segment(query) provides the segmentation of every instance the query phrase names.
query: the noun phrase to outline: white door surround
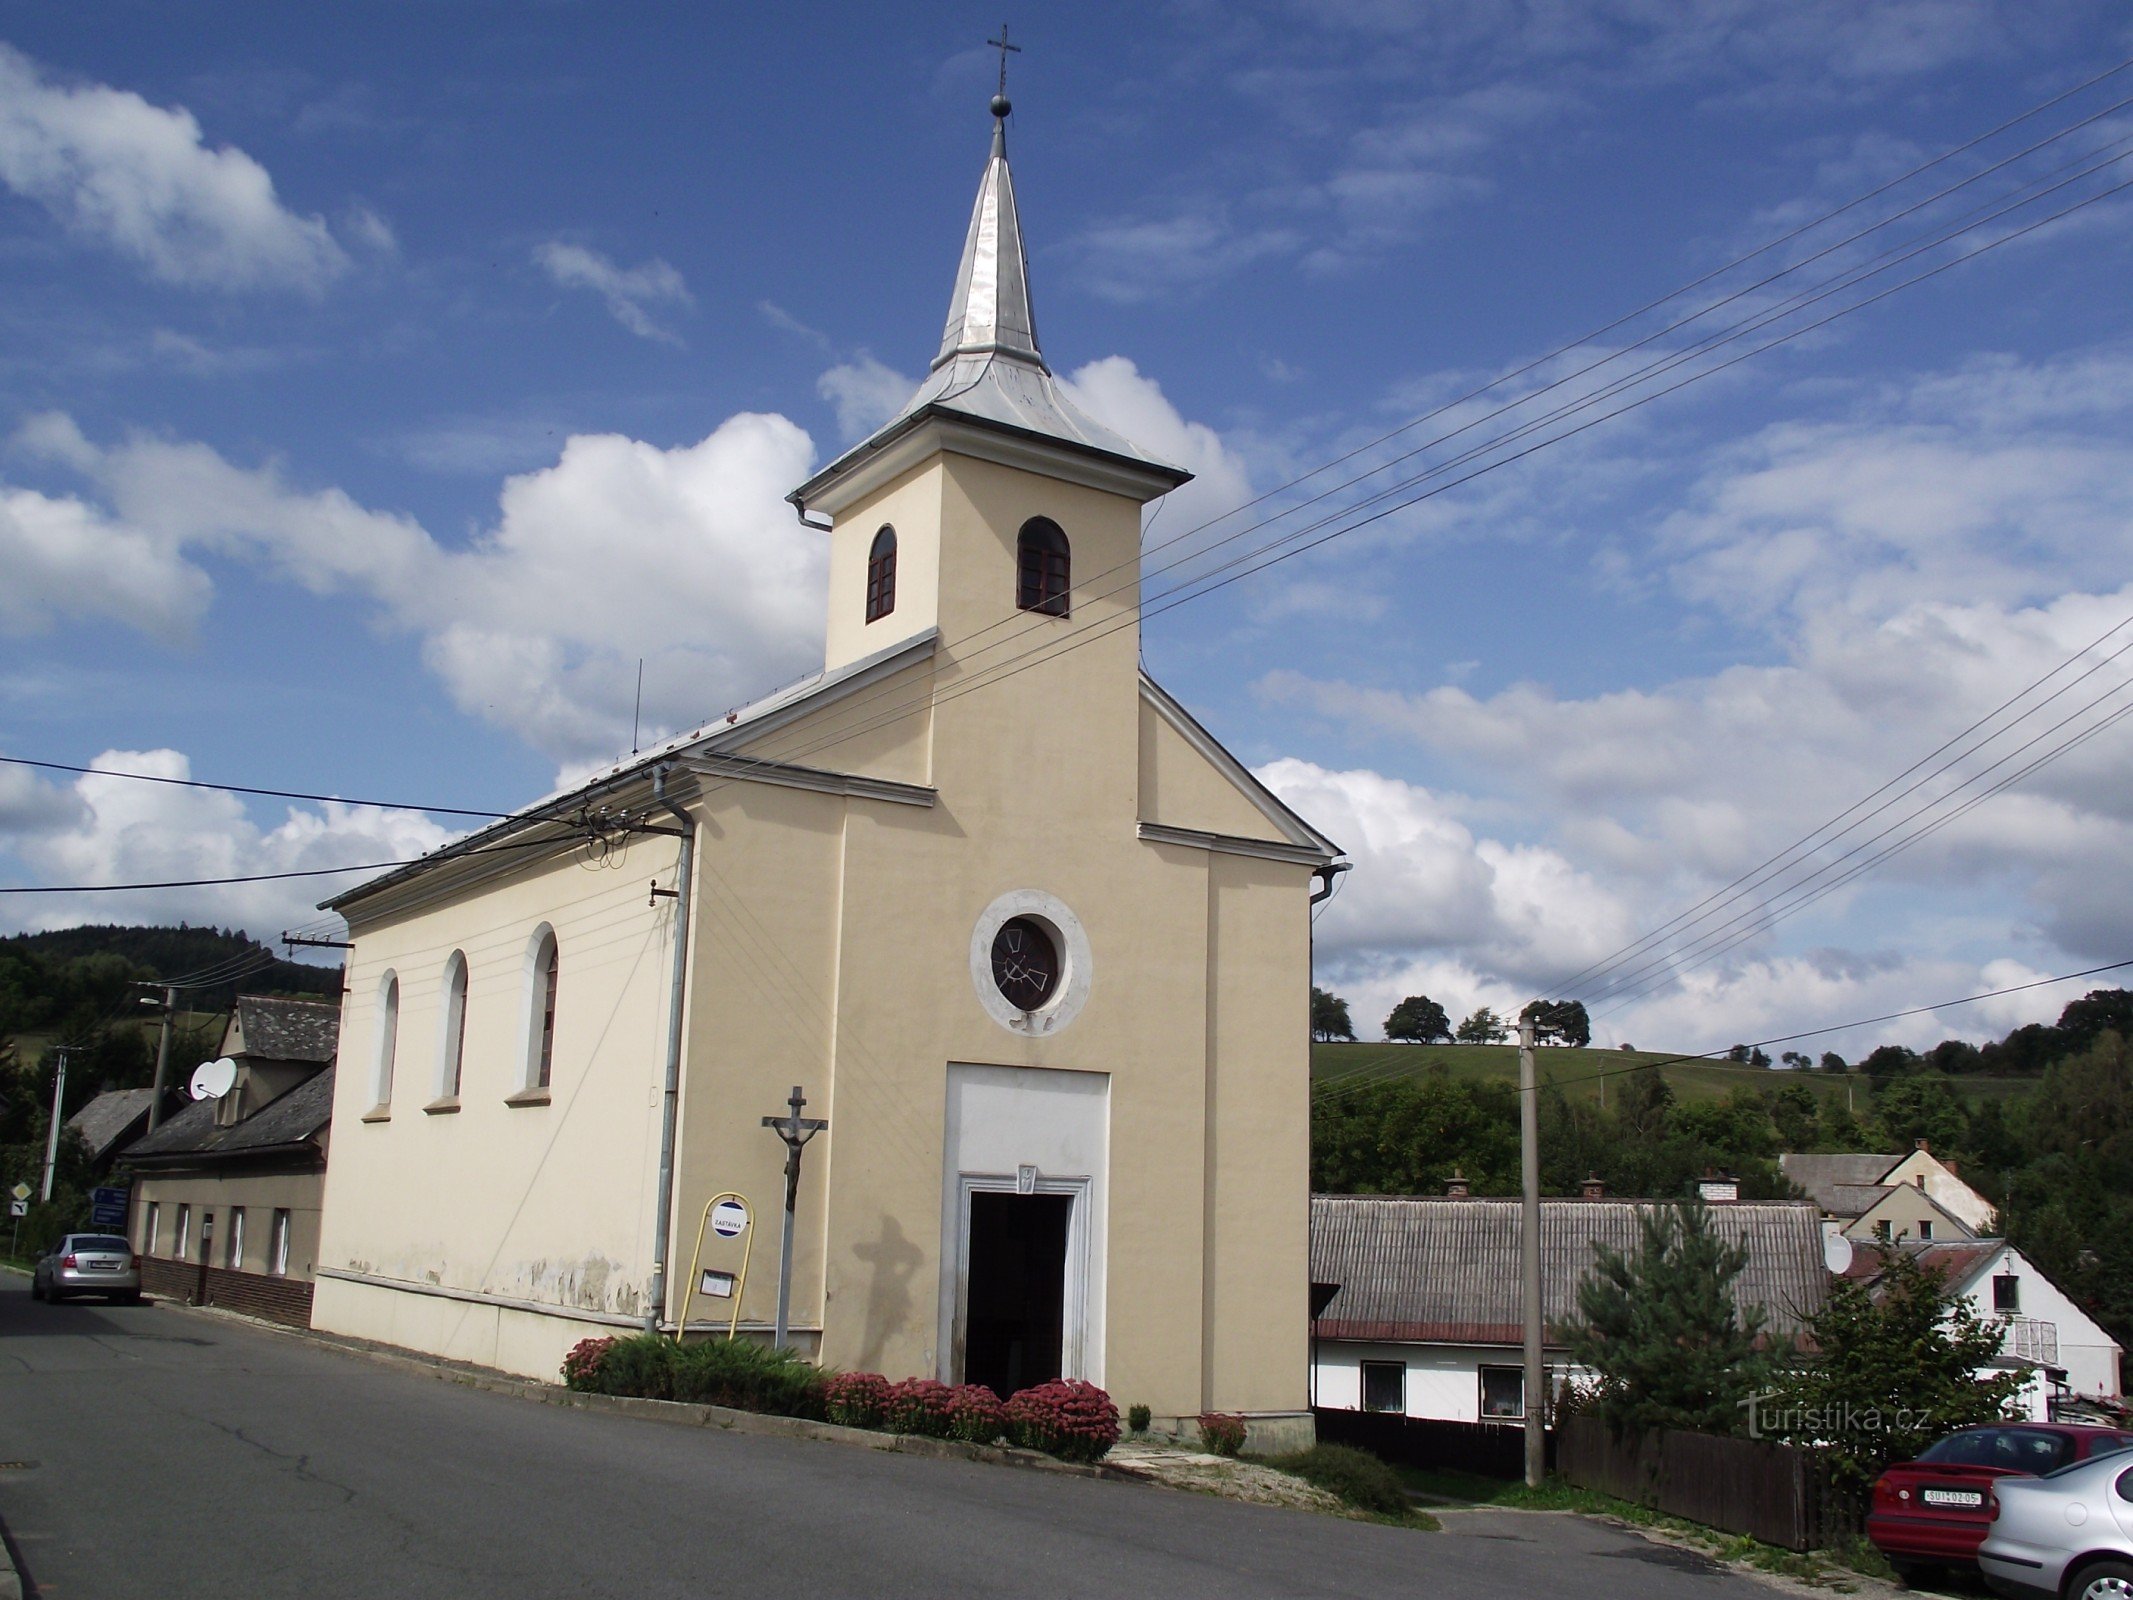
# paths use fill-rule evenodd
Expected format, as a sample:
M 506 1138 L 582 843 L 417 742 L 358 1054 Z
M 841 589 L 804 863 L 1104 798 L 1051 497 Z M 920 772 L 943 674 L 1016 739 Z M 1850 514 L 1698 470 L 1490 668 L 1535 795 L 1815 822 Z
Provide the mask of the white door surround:
M 949 1063 L 944 1140 L 941 1273 L 937 1367 L 942 1382 L 959 1380 L 966 1329 L 971 1196 L 979 1192 L 1070 1195 L 1061 1355 L 1063 1376 L 1103 1382 L 1109 1074 Z

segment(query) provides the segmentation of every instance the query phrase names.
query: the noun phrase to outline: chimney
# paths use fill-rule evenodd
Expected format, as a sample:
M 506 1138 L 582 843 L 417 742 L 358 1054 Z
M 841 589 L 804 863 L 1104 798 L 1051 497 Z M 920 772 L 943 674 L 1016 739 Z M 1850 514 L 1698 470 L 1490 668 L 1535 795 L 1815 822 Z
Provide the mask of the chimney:
M 1454 1172 L 1447 1184 L 1446 1195 L 1450 1198 L 1468 1198 L 1470 1194 L 1470 1183 L 1456 1167 Z
M 1914 1139 L 1914 1149 L 1919 1152 L 1930 1153 L 1930 1146 L 1928 1138 L 1921 1137 Z
M 1738 1184 L 1736 1179 L 1718 1172 L 1715 1168 L 1707 1167 L 1704 1176 L 1698 1183 L 1699 1197 L 1708 1204 L 1727 1204 L 1737 1202 L 1739 1197 Z
M 1603 1199 L 1606 1193 L 1604 1181 L 1596 1174 L 1591 1174 L 1581 1184 L 1581 1199 L 1589 1201 Z

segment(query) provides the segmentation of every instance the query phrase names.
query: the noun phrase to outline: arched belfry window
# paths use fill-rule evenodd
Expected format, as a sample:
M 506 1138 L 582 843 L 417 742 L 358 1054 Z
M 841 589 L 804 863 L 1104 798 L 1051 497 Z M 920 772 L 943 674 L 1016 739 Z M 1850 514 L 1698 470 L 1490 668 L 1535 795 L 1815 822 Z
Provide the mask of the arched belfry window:
M 867 571 L 865 620 L 869 623 L 893 612 L 895 604 L 897 541 L 894 528 L 885 524 L 874 537 L 868 558 Z
M 1057 524 L 1040 516 L 1023 524 L 1017 541 L 1018 567 L 1017 608 L 1055 616 L 1066 616 L 1069 612 L 1070 572 L 1070 551 L 1067 537 Z

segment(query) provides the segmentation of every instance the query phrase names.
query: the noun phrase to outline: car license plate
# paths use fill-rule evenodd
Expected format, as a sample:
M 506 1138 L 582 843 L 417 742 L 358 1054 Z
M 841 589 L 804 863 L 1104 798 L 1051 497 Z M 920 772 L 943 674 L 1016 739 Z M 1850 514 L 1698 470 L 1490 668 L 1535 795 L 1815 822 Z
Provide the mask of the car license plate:
M 1922 1491 L 1922 1499 L 1926 1505 L 1968 1508 L 1980 1508 L 1983 1503 L 1983 1491 L 1927 1488 Z

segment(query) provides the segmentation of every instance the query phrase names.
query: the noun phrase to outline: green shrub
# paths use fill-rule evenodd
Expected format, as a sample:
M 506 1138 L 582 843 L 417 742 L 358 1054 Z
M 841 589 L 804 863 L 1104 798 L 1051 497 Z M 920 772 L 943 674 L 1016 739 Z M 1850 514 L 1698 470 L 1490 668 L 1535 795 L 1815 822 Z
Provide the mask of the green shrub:
M 598 1365 L 598 1391 L 612 1395 L 664 1400 L 673 1399 L 672 1388 L 675 1346 L 662 1336 L 642 1333 L 616 1339 Z
M 1363 1511 L 1392 1516 L 1406 1513 L 1409 1503 L 1403 1487 L 1391 1467 L 1367 1451 L 1343 1445 L 1320 1444 L 1302 1452 L 1271 1458 L 1270 1463 L 1338 1496 L 1344 1503 Z
M 788 1351 L 780 1351 L 752 1342 L 716 1338 L 675 1348 L 671 1361 L 671 1399 L 779 1415 L 820 1417 L 824 1376 L 815 1367 Z
M 1219 1456 L 1234 1457 L 1241 1452 L 1247 1433 L 1247 1426 L 1242 1418 L 1234 1415 L 1218 1413 L 1206 1413 L 1197 1418 L 1203 1447 L 1211 1453 Z
M 1131 1433 L 1145 1433 L 1151 1425 L 1152 1419 L 1151 1408 L 1145 1404 L 1132 1404 L 1128 1411 L 1128 1428 Z

